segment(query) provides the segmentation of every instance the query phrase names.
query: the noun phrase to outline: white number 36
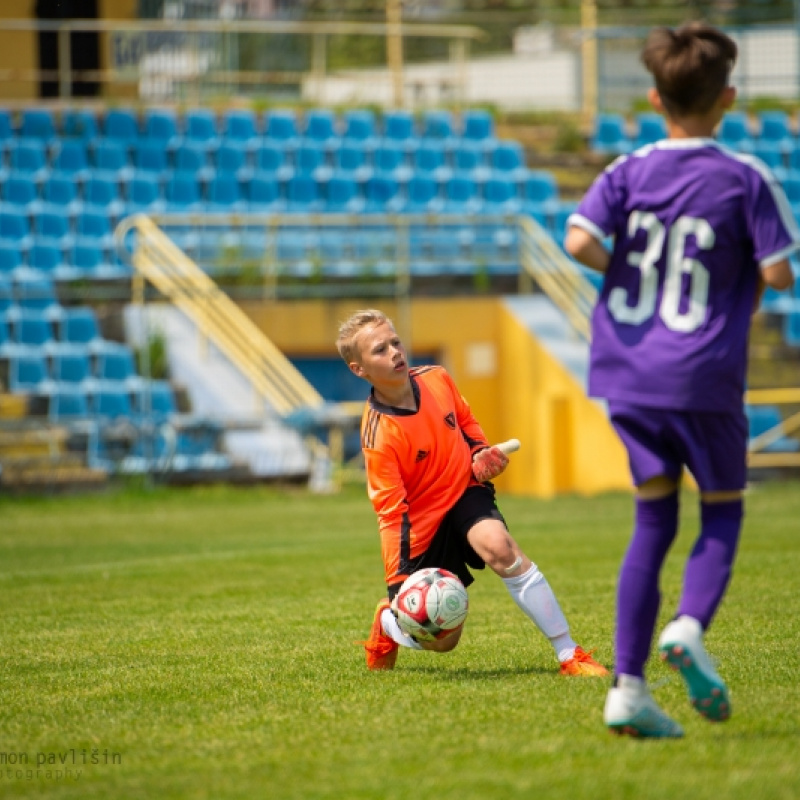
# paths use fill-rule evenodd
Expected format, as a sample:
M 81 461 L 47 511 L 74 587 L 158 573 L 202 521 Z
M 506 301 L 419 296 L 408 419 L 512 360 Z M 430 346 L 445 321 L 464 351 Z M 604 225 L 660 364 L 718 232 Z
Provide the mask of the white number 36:
M 666 327 L 677 332 L 689 333 L 697 329 L 706 318 L 709 282 L 709 271 L 697 260 L 684 255 L 687 236 L 693 236 L 699 250 L 710 250 L 715 242 L 714 231 L 705 219 L 682 216 L 678 218 L 669 231 L 666 253 L 666 272 L 663 293 L 658 312 Z M 638 230 L 644 230 L 648 236 L 644 252 L 630 252 L 627 263 L 640 270 L 640 288 L 636 305 L 629 305 L 629 292 L 624 287 L 615 287 L 609 294 L 608 308 L 616 321 L 633 325 L 641 324 L 655 314 L 659 273 L 655 265 L 663 253 L 666 234 L 665 226 L 652 213 L 633 211 L 628 219 L 628 237 L 632 238 Z M 684 274 L 689 277 L 689 305 L 684 311 L 680 311 L 681 291 Z

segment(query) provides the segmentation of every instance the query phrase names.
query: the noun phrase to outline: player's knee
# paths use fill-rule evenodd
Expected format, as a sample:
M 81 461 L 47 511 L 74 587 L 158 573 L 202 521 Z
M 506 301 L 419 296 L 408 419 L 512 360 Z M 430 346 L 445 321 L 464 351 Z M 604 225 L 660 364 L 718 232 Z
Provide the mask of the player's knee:
M 447 636 L 443 638 L 432 641 L 427 641 L 421 642 L 423 649 L 435 652 L 448 652 L 453 650 L 459 643 L 463 629 L 463 624 Z

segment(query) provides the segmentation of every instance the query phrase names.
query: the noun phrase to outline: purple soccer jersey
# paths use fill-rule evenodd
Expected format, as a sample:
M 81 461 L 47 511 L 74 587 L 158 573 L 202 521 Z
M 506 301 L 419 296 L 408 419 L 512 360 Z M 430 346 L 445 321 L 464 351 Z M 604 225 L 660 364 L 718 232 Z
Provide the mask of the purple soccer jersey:
M 585 229 L 601 241 L 613 236 L 613 250 L 592 322 L 593 335 L 589 376 L 589 394 L 643 406 L 686 410 L 731 411 L 741 407 L 747 367 L 747 344 L 759 269 L 788 257 L 800 244 L 800 235 L 784 193 L 766 167 L 759 160 L 732 152 L 712 139 L 664 140 L 617 159 L 597 178 L 568 223 Z

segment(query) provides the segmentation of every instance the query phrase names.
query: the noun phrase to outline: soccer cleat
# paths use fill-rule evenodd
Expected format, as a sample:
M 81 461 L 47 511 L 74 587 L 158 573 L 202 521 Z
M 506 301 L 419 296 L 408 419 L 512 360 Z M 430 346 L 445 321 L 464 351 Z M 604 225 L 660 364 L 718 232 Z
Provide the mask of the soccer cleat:
M 672 668 L 679 671 L 686 684 L 691 702 L 697 711 L 709 721 L 716 722 L 727 720 L 732 712 L 727 686 L 717 673 L 704 647 L 702 640 L 703 632 L 699 621 L 687 616 L 682 616 L 667 625 L 659 638 L 659 649 L 662 659 Z
M 591 655 L 592 651 L 587 653 L 579 645 L 575 650 L 573 657 L 566 661 L 561 663 L 560 670 L 560 674 L 566 676 L 599 677 L 610 675 L 608 670 L 601 664 L 593 659 Z
M 390 670 L 394 668 L 399 648 L 398 644 L 384 633 L 381 622 L 382 612 L 391 606 L 389 600 L 384 598 L 378 603 L 368 640 L 363 643 L 365 650 L 367 667 L 371 670 Z
M 625 675 L 619 675 L 615 686 L 609 690 L 604 709 L 604 721 L 610 732 L 616 735 L 626 735 L 637 738 L 679 738 L 684 735 L 681 726 L 662 711 L 653 699 L 644 681 L 636 677 Z

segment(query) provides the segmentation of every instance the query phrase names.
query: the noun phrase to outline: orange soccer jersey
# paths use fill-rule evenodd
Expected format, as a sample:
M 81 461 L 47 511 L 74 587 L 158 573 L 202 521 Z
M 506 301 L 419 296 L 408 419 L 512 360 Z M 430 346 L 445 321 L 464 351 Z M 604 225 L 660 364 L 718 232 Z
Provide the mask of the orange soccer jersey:
M 384 406 L 370 396 L 363 415 L 361 429 L 362 447 L 365 457 L 368 493 L 378 517 L 386 583 L 391 586 L 408 576 L 409 561 L 426 550 L 446 514 L 469 486 L 477 484 L 472 473 L 472 454 L 488 444 L 483 431 L 446 370 L 438 366 L 424 366 L 410 369 L 410 378 L 416 400 L 417 411 Z

